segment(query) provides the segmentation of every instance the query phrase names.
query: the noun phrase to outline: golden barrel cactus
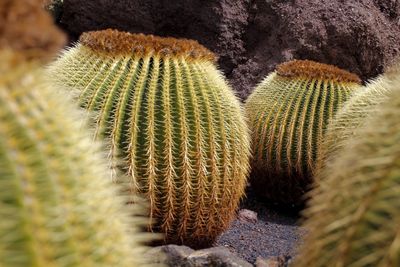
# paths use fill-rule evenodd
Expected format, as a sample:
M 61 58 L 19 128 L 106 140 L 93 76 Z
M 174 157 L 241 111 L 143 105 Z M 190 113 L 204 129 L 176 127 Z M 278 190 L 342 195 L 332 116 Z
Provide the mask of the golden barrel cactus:
M 324 175 L 317 186 L 310 194 L 312 198 L 305 213 L 306 219 L 304 225 L 308 232 L 303 245 L 299 251 L 299 255 L 293 266 L 297 267 L 348 266 L 385 266 L 389 267 L 400 266 L 400 78 L 391 89 L 387 100 L 381 103 L 377 110 L 346 144 L 337 158 L 323 170 Z
M 152 230 L 166 234 L 166 242 L 187 244 L 193 246 L 209 245 L 231 222 L 245 189 L 248 170 L 249 140 L 247 129 L 238 101 L 215 65 L 215 55 L 195 41 L 166 38 L 108 30 L 84 33 L 76 46 L 67 50 L 50 68 L 50 74 L 56 82 L 76 96 L 80 106 L 88 111 L 94 122 L 96 138 L 107 139 L 109 146 L 109 154 L 113 165 L 118 165 L 131 178 L 131 191 L 145 194 L 151 205 Z
M 360 86 L 360 79 L 355 75 L 333 66 L 306 60 L 294 60 L 278 66 L 276 71 L 267 76 L 256 88 L 247 101 L 245 106 L 249 121 L 252 139 L 252 149 L 253 153 L 251 182 L 256 193 L 278 203 L 283 204 L 299 205 L 303 202 L 302 198 L 312 180 L 312 173 L 315 168 L 318 148 L 323 138 L 328 124 L 334 115 Z

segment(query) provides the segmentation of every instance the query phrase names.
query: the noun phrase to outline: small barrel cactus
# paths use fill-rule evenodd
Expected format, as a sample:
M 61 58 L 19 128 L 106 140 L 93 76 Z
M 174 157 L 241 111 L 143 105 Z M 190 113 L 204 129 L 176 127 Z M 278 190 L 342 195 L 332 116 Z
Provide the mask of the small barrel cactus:
M 363 126 L 357 130 L 356 134 L 333 162 L 326 167 L 325 175 L 316 188 L 311 191 L 311 199 L 308 209 L 304 212 L 306 219 L 304 225 L 308 232 L 305 241 L 299 251 L 299 255 L 293 266 L 297 267 L 350 266 L 400 266 L 400 138 L 400 78 L 389 92 L 388 100 L 381 103 L 376 113 L 371 116 Z
M 360 85 L 360 79 L 355 75 L 336 67 L 307 60 L 294 60 L 278 66 L 276 71 L 270 74 L 264 81 L 259 84 L 247 101 L 245 106 L 252 134 L 252 148 L 253 154 L 251 182 L 257 194 L 281 204 L 301 205 L 303 196 L 312 180 L 312 172 L 315 167 L 318 148 L 319 144 L 323 138 L 328 122 Z
M 77 95 L 79 104 L 94 117 L 96 138 L 109 140 L 111 162 L 117 165 L 131 177 L 132 190 L 145 194 L 151 203 L 150 215 L 154 220 L 151 230 L 166 233 L 166 243 L 182 243 L 197 247 L 209 245 L 231 222 L 245 189 L 248 170 L 249 140 L 247 128 L 237 99 L 214 64 L 215 55 L 195 41 L 166 38 L 108 30 L 84 33 L 76 46 L 66 51 L 50 68 L 50 74 L 58 84 Z
M 349 99 L 344 106 L 336 115 L 329 125 L 326 134 L 319 147 L 317 161 L 317 166 L 315 170 L 315 176 L 316 180 L 319 180 L 320 173 L 324 168 L 325 164 L 333 160 L 335 156 L 337 156 L 346 144 L 346 141 L 353 136 L 357 129 L 361 127 L 369 116 L 376 112 L 379 107 L 379 104 L 387 100 L 388 96 L 390 93 L 390 86 L 393 81 L 400 72 L 400 66 L 394 66 L 385 73 L 367 84 L 366 87 L 359 90 Z

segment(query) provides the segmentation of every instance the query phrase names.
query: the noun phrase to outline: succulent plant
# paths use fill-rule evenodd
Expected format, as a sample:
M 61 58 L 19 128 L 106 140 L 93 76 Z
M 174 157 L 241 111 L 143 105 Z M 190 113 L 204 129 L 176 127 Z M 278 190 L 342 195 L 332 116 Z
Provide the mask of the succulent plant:
M 311 198 L 308 209 L 304 212 L 306 219 L 304 225 L 308 231 L 305 241 L 299 251 L 299 255 L 293 266 L 297 267 L 308 266 L 318 267 L 327 266 L 400 266 L 400 167 L 400 79 L 397 79 L 389 93 L 388 99 L 380 104 L 376 113 L 371 116 L 363 126 L 356 131 L 356 135 L 350 138 L 339 157 L 335 157 L 333 162 L 326 166 L 323 179 L 320 180 L 317 187 L 310 192 Z
M 336 114 L 334 118 L 329 124 L 326 133 L 318 150 L 317 165 L 315 169 L 315 176 L 316 180 L 319 180 L 320 173 L 324 168 L 324 166 L 334 159 L 335 156 L 340 155 L 340 151 L 346 146 L 346 141 L 354 135 L 358 128 L 362 127 L 368 117 L 377 111 L 379 104 L 387 100 L 388 96 L 390 93 L 391 84 L 396 77 L 400 72 L 400 66 L 393 66 L 382 75 L 368 83 L 365 87 L 359 90 L 349 99 L 341 110 Z
M 145 194 L 151 203 L 150 217 L 155 221 L 150 230 L 166 233 L 165 241 L 171 243 L 182 243 L 197 247 L 208 245 L 229 225 L 244 193 L 248 171 L 249 141 L 247 128 L 237 99 L 214 64 L 215 55 L 195 41 L 166 38 L 108 30 L 84 33 L 76 46 L 66 51 L 50 68 L 50 74 L 56 82 L 77 96 L 80 106 L 88 111 L 94 119 L 96 138 L 109 140 L 111 162 L 119 166 L 131 179 L 132 190 Z
M 245 106 L 249 121 L 252 139 L 252 148 L 253 154 L 251 182 L 257 194 L 281 204 L 301 205 L 303 195 L 307 190 L 312 180 L 312 172 L 315 167 L 318 147 L 324 136 L 327 125 L 337 111 L 342 107 L 344 103 L 360 86 L 360 81 L 357 76 L 333 66 L 306 60 L 294 60 L 278 66 L 276 71 L 267 76 L 256 88 L 247 101 Z
M 45 73 L 40 67 L 51 55 L 50 51 L 56 50 L 64 38 L 53 25 L 47 13 L 41 9 L 41 1 L 25 1 L 22 5 L 20 0 L 1 0 L 0 5 L 0 65 L 0 260 L 0 267 L 91 266 L 143 266 L 147 262 L 142 253 L 146 250 L 141 242 L 153 240 L 152 235 L 143 232 L 142 226 L 147 224 L 145 209 L 136 197 L 128 198 L 121 193 L 126 190 L 122 182 L 120 186 L 114 185 L 109 177 L 105 158 L 98 150 L 98 145 L 93 142 L 80 121 L 82 117 L 75 107 L 65 99 L 65 94 L 61 95 L 44 81 Z M 125 206 L 125 201 L 136 201 L 135 205 L 129 211 Z M 7 28 L 16 29 L 14 33 Z M 35 31 L 38 26 L 42 32 Z M 21 34 L 17 39 L 14 34 Z

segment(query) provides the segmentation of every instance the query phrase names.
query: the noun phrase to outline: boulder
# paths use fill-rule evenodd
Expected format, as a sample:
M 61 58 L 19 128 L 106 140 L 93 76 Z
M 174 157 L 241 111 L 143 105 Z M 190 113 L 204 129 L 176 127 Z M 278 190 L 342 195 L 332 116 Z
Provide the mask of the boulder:
M 85 31 L 109 28 L 114 28 L 127 31 L 195 39 L 218 54 L 220 66 L 242 98 L 245 99 L 255 85 L 279 63 L 293 59 L 309 59 L 338 66 L 357 74 L 365 80 L 376 76 L 399 54 L 400 46 L 400 2 L 392 0 L 364 0 L 354 1 L 332 0 L 179 0 L 172 1 L 158 0 L 117 0 L 113 1 L 99 0 L 84 1 L 78 0 L 64 0 L 64 10 L 62 14 L 61 24 L 75 37 Z

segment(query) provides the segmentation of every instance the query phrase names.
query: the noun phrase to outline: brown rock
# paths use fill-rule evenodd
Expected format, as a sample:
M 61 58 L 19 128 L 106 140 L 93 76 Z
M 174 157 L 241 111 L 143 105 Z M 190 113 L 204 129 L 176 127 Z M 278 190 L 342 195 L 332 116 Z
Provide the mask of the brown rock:
M 238 218 L 240 221 L 245 222 L 256 223 L 258 221 L 257 217 L 257 213 L 253 211 L 246 209 L 241 209 L 238 213 Z
M 115 28 L 127 31 L 149 33 L 164 36 L 184 37 L 196 40 L 220 55 L 220 66 L 244 99 L 256 84 L 279 63 L 293 59 L 309 59 L 325 63 L 332 64 L 355 73 L 365 80 L 381 73 L 386 65 L 400 52 L 400 27 L 398 22 L 400 15 L 400 2 L 391 0 L 364 0 L 354 1 L 332 0 L 234 0 L 212 0 L 208 1 L 188 0 L 165 1 L 157 0 L 122 0 L 110 1 L 94 0 L 90 1 L 72 0 L 64 0 L 64 9 L 62 22 L 71 33 L 78 35 L 84 31 L 108 28 Z

